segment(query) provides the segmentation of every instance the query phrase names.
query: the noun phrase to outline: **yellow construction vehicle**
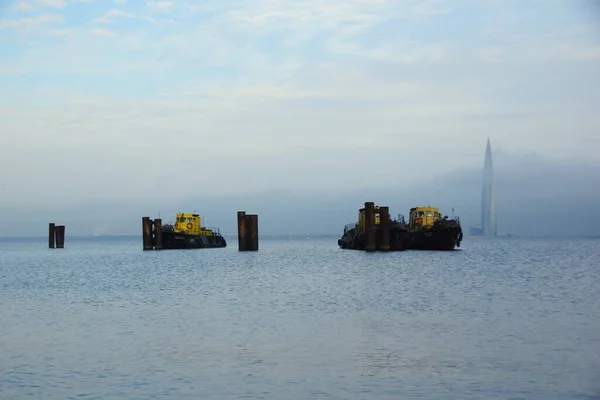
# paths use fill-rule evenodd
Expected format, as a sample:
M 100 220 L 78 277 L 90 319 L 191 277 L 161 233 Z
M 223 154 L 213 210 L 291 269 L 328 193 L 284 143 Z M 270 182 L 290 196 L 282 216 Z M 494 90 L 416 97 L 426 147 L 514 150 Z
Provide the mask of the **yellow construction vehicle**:
M 424 229 L 430 229 L 436 221 L 442 219 L 439 208 L 435 207 L 427 206 L 429 207 L 415 207 L 410 209 L 409 222 L 409 230 L 412 231 Z

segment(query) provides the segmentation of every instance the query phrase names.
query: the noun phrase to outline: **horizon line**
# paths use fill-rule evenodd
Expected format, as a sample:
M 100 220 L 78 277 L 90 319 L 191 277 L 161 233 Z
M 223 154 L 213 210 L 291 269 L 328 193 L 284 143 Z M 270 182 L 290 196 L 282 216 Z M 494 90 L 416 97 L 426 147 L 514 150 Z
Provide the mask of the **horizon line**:
M 563 238 L 567 239 L 574 238 L 591 238 L 596 239 L 600 238 L 600 232 L 596 234 L 586 235 L 555 235 L 551 234 L 545 235 L 528 235 L 502 234 L 494 236 L 464 235 L 466 237 L 477 239 L 510 238 Z M 259 238 L 268 239 L 289 237 L 290 238 L 296 238 L 325 237 L 340 236 L 340 233 L 323 233 L 307 234 L 297 233 L 295 234 L 267 234 L 259 235 Z M 142 239 L 142 234 L 108 234 L 106 235 L 71 235 L 66 237 L 66 239 L 70 238 L 81 239 L 88 239 L 95 238 L 99 239 L 104 238 L 137 238 Z M 31 239 L 48 240 L 47 236 L 0 236 L 0 240 L 7 239 Z M 237 234 L 227 234 L 223 237 L 237 238 Z

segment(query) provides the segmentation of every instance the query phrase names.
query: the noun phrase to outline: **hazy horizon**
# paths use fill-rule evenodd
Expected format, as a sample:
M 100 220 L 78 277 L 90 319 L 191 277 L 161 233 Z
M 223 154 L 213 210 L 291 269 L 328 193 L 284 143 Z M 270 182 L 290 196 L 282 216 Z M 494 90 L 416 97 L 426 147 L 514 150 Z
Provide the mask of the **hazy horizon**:
M 358 210 L 367 201 L 373 201 L 380 205 L 388 205 L 393 216 L 399 214 L 408 215 L 409 208 L 418 205 L 437 205 L 444 214 L 452 216 L 452 207 L 461 220 L 466 235 L 470 225 L 479 226 L 481 185 L 483 168 L 479 166 L 441 173 L 420 184 L 404 185 L 363 186 L 341 191 L 297 191 L 276 189 L 235 196 L 203 196 L 201 192 L 196 196 L 175 196 L 169 201 L 154 199 L 129 200 L 49 205 L 41 209 L 30 209 L 26 215 L 19 214 L 17 209 L 0 208 L 6 222 L 0 228 L 0 236 L 45 236 L 48 221 L 66 225 L 68 234 L 75 236 L 100 235 L 141 235 L 141 217 L 162 218 L 165 223 L 173 220 L 176 212 L 199 212 L 208 226 L 218 227 L 224 235 L 236 235 L 236 213 L 240 210 L 259 214 L 259 233 L 264 236 L 283 235 L 335 235 L 341 232 L 345 224 L 355 222 Z M 495 155 L 496 195 L 499 233 L 520 236 L 595 236 L 600 234 L 595 222 L 600 220 L 600 211 L 596 206 L 600 201 L 600 187 L 589 183 L 600 182 L 600 169 L 593 163 L 556 163 L 535 155 L 513 156 L 501 152 Z M 569 210 L 577 210 L 573 215 Z M 563 191 L 557 191 L 559 185 Z

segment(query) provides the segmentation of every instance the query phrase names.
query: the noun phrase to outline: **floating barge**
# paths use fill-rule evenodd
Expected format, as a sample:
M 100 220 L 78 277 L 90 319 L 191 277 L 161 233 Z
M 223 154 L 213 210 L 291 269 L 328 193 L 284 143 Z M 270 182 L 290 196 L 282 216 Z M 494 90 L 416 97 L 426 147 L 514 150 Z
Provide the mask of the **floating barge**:
M 403 215 L 399 215 L 397 219 L 390 219 L 389 214 L 389 208 L 386 206 L 377 206 L 372 202 L 366 202 L 364 208 L 359 209 L 358 222 L 346 225 L 342 236 L 338 241 L 338 245 L 343 249 L 365 250 L 369 252 L 376 251 L 403 251 L 409 248 L 411 241 L 408 226 L 405 222 Z
M 377 206 L 372 202 L 366 202 L 365 207 L 360 209 L 357 223 L 345 225 L 342 237 L 338 240 L 338 245 L 343 249 L 364 250 L 369 252 L 376 251 L 433 250 L 453 250 L 460 245 L 463 236 L 459 218 L 450 219 L 446 216 L 442 217 L 437 207 L 414 207 L 410 209 L 409 223 L 407 224 L 403 215 L 399 213 L 397 219 L 389 219 L 389 208 L 385 206 Z
M 201 217 L 197 214 L 177 213 L 175 224 L 168 224 L 162 225 L 162 220 L 158 219 L 152 220 L 148 217 L 142 217 L 143 239 L 143 246 L 144 250 L 190 249 L 211 248 L 221 248 L 226 247 L 227 243 L 218 228 L 208 228 L 201 225 Z

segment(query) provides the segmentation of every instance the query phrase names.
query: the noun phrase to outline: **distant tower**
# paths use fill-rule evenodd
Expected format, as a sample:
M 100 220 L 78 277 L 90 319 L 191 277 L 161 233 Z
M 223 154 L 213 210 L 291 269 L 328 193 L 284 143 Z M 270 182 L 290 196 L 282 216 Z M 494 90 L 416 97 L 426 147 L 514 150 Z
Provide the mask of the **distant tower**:
M 495 186 L 493 168 L 492 152 L 489 137 L 487 142 L 484 165 L 481 205 L 481 228 L 484 236 L 496 236 L 497 234 L 494 192 L 495 192 Z

